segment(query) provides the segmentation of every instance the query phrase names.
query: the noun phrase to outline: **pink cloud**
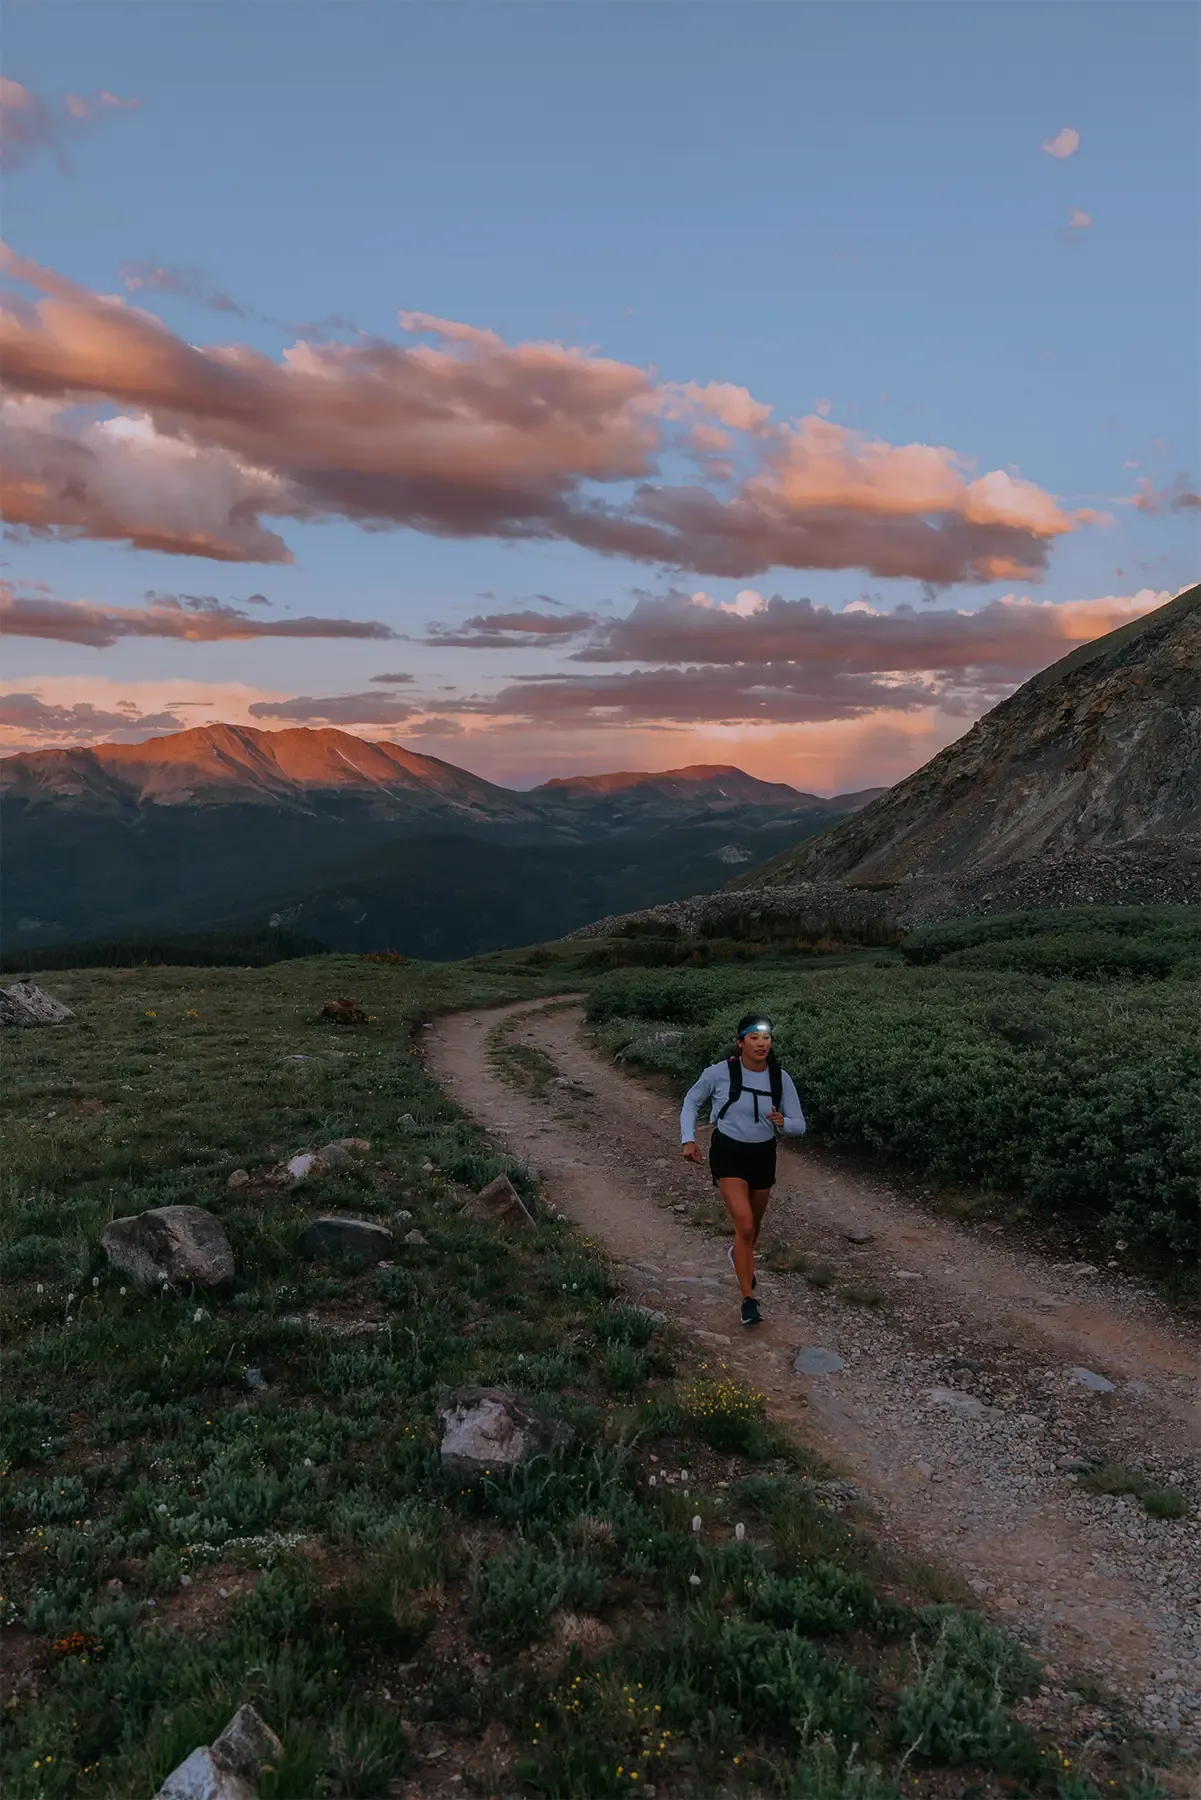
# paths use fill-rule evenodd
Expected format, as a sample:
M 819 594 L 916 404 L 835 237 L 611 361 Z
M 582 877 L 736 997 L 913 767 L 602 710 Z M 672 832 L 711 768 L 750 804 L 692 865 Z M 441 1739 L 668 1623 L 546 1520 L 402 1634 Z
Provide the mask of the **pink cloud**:
M 101 648 L 110 647 L 120 639 L 134 637 L 210 642 L 264 638 L 323 638 L 384 640 L 396 637 L 392 629 L 378 622 L 312 617 L 270 620 L 252 616 L 243 608 L 206 596 L 152 594 L 143 608 L 107 607 L 85 601 L 65 602 L 37 593 L 18 594 L 9 582 L 0 582 L 0 633 Z M 250 603 L 263 604 L 261 596 L 253 596 Z
M 1136 483 L 1136 493 L 1129 503 L 1135 509 L 1148 515 L 1155 516 L 1170 512 L 1192 511 L 1201 508 L 1201 494 L 1195 491 L 1185 475 L 1180 475 L 1164 489 L 1157 490 L 1147 478 L 1140 478 Z
M 95 123 L 109 111 L 137 109 L 141 101 L 121 99 L 104 89 L 87 96 L 69 94 L 57 105 L 8 77 L 0 76 L 0 167 L 14 171 L 23 167 L 39 153 L 45 151 L 57 156 L 60 166 L 65 166 L 67 144 L 76 133 Z
M 1093 219 L 1088 213 L 1080 209 L 1071 209 L 1068 220 L 1068 229 L 1077 231 L 1090 229 L 1093 224 Z
M 1074 127 L 1064 126 L 1058 133 L 1042 142 L 1039 149 L 1057 160 L 1064 160 L 1076 154 L 1079 149 L 1081 140 L 1079 132 Z
M 117 711 L 107 712 L 86 702 L 69 705 L 46 704 L 34 693 L 0 693 L 0 728 L 29 740 L 53 739 L 59 741 L 65 738 L 74 743 L 93 743 L 103 741 L 139 741 L 153 731 L 173 731 L 185 728 L 185 722 L 169 710 L 145 715 L 129 703 L 118 703 Z
M 435 337 L 434 345 L 295 343 L 279 363 L 243 345 L 196 347 L 122 299 L 98 296 L 8 254 L 7 272 L 46 294 L 36 307 L 15 301 L 0 318 L 0 348 L 6 385 L 18 402 L 11 428 L 9 507 L 14 523 L 42 532 L 123 538 L 131 544 L 227 559 L 286 560 L 287 548 L 264 517 L 346 518 L 371 528 L 399 526 L 451 537 L 565 540 L 597 551 L 717 575 L 749 577 L 773 567 L 854 568 L 931 583 L 1037 578 L 1056 538 L 1083 523 L 1034 484 L 997 471 L 969 481 L 966 462 L 946 446 L 891 445 L 817 417 L 771 425 L 768 408 L 731 384 L 659 384 L 648 371 L 554 343 L 505 344 L 494 332 L 418 314 L 402 315 L 408 329 Z M 656 481 L 662 451 L 690 452 L 673 430 L 681 422 L 690 429 L 699 478 L 678 486 Z M 81 419 L 80 408 L 123 408 L 119 419 Z M 728 436 L 730 456 L 717 465 L 708 459 Z

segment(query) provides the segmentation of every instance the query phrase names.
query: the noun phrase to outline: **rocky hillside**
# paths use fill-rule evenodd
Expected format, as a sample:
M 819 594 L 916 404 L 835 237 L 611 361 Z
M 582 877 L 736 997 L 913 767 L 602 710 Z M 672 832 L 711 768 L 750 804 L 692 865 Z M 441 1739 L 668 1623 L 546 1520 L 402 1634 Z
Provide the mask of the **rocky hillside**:
M 922 768 L 854 816 L 736 880 L 739 887 L 831 880 L 870 885 L 926 877 L 956 880 L 1051 860 L 1113 856 L 1127 865 L 1145 855 L 1155 861 L 1201 841 L 1201 585 L 1144 617 L 1077 650 L 1032 679 Z

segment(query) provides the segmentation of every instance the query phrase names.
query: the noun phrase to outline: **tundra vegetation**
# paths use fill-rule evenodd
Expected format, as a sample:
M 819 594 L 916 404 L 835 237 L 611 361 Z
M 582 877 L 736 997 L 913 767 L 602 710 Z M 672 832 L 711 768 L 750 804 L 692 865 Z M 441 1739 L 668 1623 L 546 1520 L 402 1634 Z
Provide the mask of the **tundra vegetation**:
M 1140 1741 L 1052 1744 L 1022 1720 L 1040 1672 L 1018 1644 L 967 1607 L 942 1575 L 895 1561 L 842 1505 L 809 1454 L 766 1417 L 761 1399 L 622 1299 L 604 1254 L 538 1205 L 530 1170 L 502 1155 L 426 1075 L 418 1050 L 422 1024 L 448 1009 L 555 991 L 576 948 L 533 964 L 425 965 L 326 957 L 256 969 L 132 968 L 62 972 L 51 985 L 77 1016 L 66 1026 L 8 1034 L 2 1219 L 8 1338 L 3 1396 L 4 1636 L 13 1685 L 4 1734 L 4 1788 L 11 1800 L 142 1796 L 248 1701 L 275 1727 L 285 1755 L 261 1780 L 264 1800 L 400 1795 L 436 1749 L 474 1792 L 591 1800 L 638 1791 L 869 1800 L 949 1793 L 1151 1797 Z M 1024 1003 L 1011 972 L 897 967 L 793 970 L 755 984 L 776 1009 L 817 1121 L 837 1137 L 872 1080 L 853 1069 L 878 1031 L 893 1089 L 869 1129 L 940 1107 L 917 1146 L 960 1119 L 936 1068 L 983 1090 L 1027 1056 L 1054 1061 L 988 1023 L 990 1010 L 1051 1032 L 1070 1062 L 1089 1022 L 1125 1010 L 1094 1056 L 1115 1069 L 1118 1038 L 1137 1049 L 1124 1117 L 1135 1121 L 1154 1085 L 1142 1048 L 1185 1072 L 1185 983 L 1045 984 Z M 176 1203 L 217 1213 L 233 1245 L 238 1279 L 227 1293 L 139 1292 L 107 1266 L 97 1244 L 108 1219 Z M 450 1480 L 439 1463 L 438 1405 L 464 1384 L 510 1386 L 562 1419 L 571 1440 L 504 1479 Z M 598 983 L 592 1014 L 616 1042 L 665 1017 L 685 1026 L 677 1072 L 719 1045 L 746 974 L 629 971 Z M 306 1258 L 300 1236 L 313 1217 L 334 1211 L 389 1225 L 395 1248 L 378 1263 Z M 473 1210 L 469 1195 L 507 1173 L 536 1212 L 533 1230 L 511 1231 Z M 368 1139 L 371 1150 L 288 1185 L 269 1175 L 283 1160 L 338 1138 Z M 1161 1126 L 1146 1155 L 1183 1178 L 1186 1150 Z M 366 1022 L 342 1027 L 320 1013 L 339 994 L 359 1002 Z M 1057 1191 L 1041 1124 L 1039 1174 Z M 994 1094 L 994 1137 L 1011 1099 Z
M 737 1015 L 760 1006 L 772 1014 L 786 1064 L 796 1079 L 816 1138 L 863 1151 L 936 1182 L 1012 1198 L 1031 1214 L 1078 1233 L 1098 1248 L 1122 1240 L 1185 1292 L 1194 1292 L 1201 1251 L 1201 907 L 1087 909 L 980 919 L 913 932 L 895 952 L 760 961 L 755 967 L 614 970 L 593 983 L 588 1015 L 614 1053 L 637 1066 L 664 1071 L 682 1083 L 729 1048 Z

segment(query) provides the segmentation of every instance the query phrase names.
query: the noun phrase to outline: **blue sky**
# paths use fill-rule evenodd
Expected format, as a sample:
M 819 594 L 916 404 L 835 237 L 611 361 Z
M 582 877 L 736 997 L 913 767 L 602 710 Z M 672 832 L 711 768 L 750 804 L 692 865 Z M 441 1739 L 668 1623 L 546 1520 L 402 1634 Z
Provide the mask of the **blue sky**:
M 5 176 L 5 237 L 16 253 L 94 292 L 147 308 L 188 344 L 247 344 L 276 361 L 303 324 L 337 318 L 369 336 L 403 343 L 398 308 L 472 324 L 505 341 L 578 345 L 669 384 L 732 383 L 785 419 L 821 418 L 863 444 L 944 446 L 972 462 L 965 479 L 1002 470 L 1053 497 L 1063 515 L 1109 515 L 1055 532 L 1037 578 L 953 579 L 929 597 L 921 579 L 855 567 L 768 567 L 744 577 L 602 554 L 577 542 L 434 535 L 405 523 L 370 530 L 335 512 L 270 521 L 295 559 L 288 564 L 218 561 L 83 535 L 11 536 L 5 573 L 21 592 L 113 610 L 143 607 L 147 592 L 212 595 L 224 606 L 264 593 L 274 615 L 377 621 L 401 635 L 498 611 L 571 609 L 607 620 L 681 590 L 719 606 L 748 591 L 833 609 L 975 612 L 1015 595 L 1064 606 L 1062 647 L 1127 615 L 1069 611 L 1108 598 L 1137 608 L 1197 578 L 1197 508 L 1179 503 L 1199 479 L 1197 11 L 1181 4 L 632 5 L 146 4 L 16 4 L 6 9 L 5 74 L 51 107 L 103 90 L 138 107 L 96 105 L 70 130 Z M 187 639 L 124 634 L 107 647 L 21 634 L 8 641 L 6 685 L 52 710 L 16 712 L 7 748 L 97 736 L 78 706 L 127 715 L 126 736 L 192 697 L 187 723 L 293 697 L 354 697 L 382 670 L 410 673 L 426 711 L 391 728 L 331 710 L 334 722 L 403 740 L 519 783 L 571 768 L 726 759 L 819 789 L 893 778 L 951 737 L 1028 668 L 958 662 L 953 704 L 930 684 L 930 704 L 793 704 L 680 718 L 668 699 L 598 717 L 587 692 L 534 720 L 484 709 L 519 674 L 568 674 L 580 638 L 549 651 L 521 632 L 502 650 L 328 638 Z M 131 265 L 196 272 L 241 313 L 122 283 Z M 680 483 L 698 478 L 665 443 L 658 467 Z M 1080 139 L 1067 157 L 1039 149 L 1067 127 Z M 1027 660 L 1048 659 L 1041 621 Z M 130 411 L 118 395 L 96 417 Z

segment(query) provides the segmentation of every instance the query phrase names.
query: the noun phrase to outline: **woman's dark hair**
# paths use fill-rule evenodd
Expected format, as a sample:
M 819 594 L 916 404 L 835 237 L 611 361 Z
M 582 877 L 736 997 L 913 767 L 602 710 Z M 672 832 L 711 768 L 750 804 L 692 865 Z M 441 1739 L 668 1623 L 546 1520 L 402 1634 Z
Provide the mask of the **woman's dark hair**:
M 759 1012 L 746 1014 L 740 1020 L 736 1028 L 736 1035 L 739 1040 L 751 1030 L 758 1029 L 766 1030 L 770 1034 L 774 1030 L 772 1022 L 766 1014 Z

